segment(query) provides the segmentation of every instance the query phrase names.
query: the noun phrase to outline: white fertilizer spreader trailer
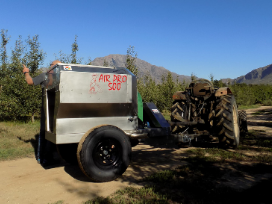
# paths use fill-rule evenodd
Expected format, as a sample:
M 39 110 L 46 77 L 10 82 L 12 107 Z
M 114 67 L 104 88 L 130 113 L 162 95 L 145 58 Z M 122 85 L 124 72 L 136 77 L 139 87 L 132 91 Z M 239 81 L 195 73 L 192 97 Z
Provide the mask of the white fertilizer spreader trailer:
M 153 103 L 143 103 L 140 95 L 137 91 L 137 79 L 130 71 L 124 68 L 119 68 L 73 64 L 67 64 L 59 63 L 47 72 L 47 80 L 41 85 L 45 90 L 43 95 L 45 118 L 45 138 L 53 143 L 55 143 L 62 158 L 68 162 L 72 162 L 77 161 L 81 169 L 85 175 L 94 181 L 103 182 L 114 180 L 125 172 L 130 162 L 131 156 L 131 146 L 136 143 L 138 139 L 157 136 L 170 136 L 170 126 Z

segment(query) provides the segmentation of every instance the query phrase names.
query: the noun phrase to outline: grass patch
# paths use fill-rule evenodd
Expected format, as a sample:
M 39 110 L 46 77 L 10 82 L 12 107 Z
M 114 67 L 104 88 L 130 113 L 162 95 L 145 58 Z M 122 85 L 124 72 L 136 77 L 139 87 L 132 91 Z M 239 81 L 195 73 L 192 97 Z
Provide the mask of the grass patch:
M 272 138 L 262 137 L 264 132 L 266 131 L 262 130 L 250 130 L 245 137 L 241 139 L 241 143 L 244 145 L 253 146 L 253 145 L 259 147 L 266 147 L 267 152 L 272 150 Z M 270 149 L 267 149 L 268 148 Z
M 34 155 L 34 151 L 33 144 L 34 146 L 36 141 L 35 139 L 35 135 L 39 133 L 39 129 L 40 125 L 39 121 L 37 121 L 33 123 L 13 122 L 0 122 L 0 161 L 13 159 L 20 158 L 32 155 Z
M 188 152 L 197 157 L 207 161 L 216 162 L 223 162 L 227 160 L 240 160 L 238 161 L 246 160 L 246 156 L 236 151 L 230 151 L 222 149 L 214 148 L 207 148 L 203 149 L 200 148 L 196 149 L 188 150 Z
M 264 115 L 271 114 L 272 112 L 271 110 L 262 110 L 252 113 L 252 115 Z
M 272 100 L 270 99 L 266 99 L 268 100 L 265 100 L 262 102 L 264 106 L 272 106 Z
M 272 155 L 270 149 L 265 150 L 261 148 L 261 152 L 259 148 L 252 149 L 246 148 L 248 149 L 242 149 L 242 148 L 233 151 L 215 148 L 206 148 L 204 149 L 197 149 L 189 150 L 187 151 L 191 154 L 191 158 L 192 156 L 198 159 L 199 158 L 208 162 L 216 162 L 220 163 L 227 162 L 238 162 L 243 161 L 256 162 L 272 164 Z M 247 153 L 250 149 L 251 153 L 249 156 Z
M 165 119 L 170 121 L 171 119 L 170 115 L 171 117 L 171 112 L 166 110 L 163 110 L 162 112 L 162 116 L 163 115 Z
M 63 200 L 60 200 L 58 201 L 50 204 L 63 204 L 65 202 Z
M 240 105 L 238 106 L 238 110 L 252 109 L 253 109 L 261 107 L 261 104 L 257 104 L 253 105 Z
M 125 204 L 129 203 L 138 204 L 152 203 L 156 204 L 156 203 L 160 204 L 167 203 L 167 197 L 158 193 L 156 193 L 154 188 L 152 187 L 144 187 L 139 189 L 131 187 L 126 187 L 126 188 L 122 190 L 118 190 L 117 192 L 110 196 L 105 198 L 101 197 L 96 198 L 96 199 L 85 202 L 85 204 L 97 204 L 95 203 L 104 204 Z

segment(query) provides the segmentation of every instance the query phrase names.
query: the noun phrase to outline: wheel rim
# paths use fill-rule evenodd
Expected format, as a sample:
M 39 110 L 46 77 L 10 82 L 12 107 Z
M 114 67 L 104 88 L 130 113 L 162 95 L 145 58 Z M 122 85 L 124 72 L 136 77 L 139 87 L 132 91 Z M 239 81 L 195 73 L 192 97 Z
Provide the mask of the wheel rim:
M 104 169 L 107 168 L 112 168 L 118 166 L 121 160 L 122 150 L 122 149 L 117 141 L 113 139 L 104 139 L 98 143 L 94 149 L 93 153 L 93 157 L 95 164 L 99 167 Z
M 234 134 L 236 145 L 239 143 L 239 137 L 237 137 L 239 132 L 239 128 L 237 116 L 237 110 L 235 105 L 233 105 L 233 120 L 234 130 Z

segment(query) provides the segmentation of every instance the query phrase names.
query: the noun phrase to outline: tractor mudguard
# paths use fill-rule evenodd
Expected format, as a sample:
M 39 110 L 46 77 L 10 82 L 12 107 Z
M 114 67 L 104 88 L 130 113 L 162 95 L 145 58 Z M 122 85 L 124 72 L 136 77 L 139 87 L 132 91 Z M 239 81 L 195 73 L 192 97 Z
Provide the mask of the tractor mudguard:
M 216 89 L 215 96 L 218 97 L 225 95 L 232 94 L 231 90 L 229 89 L 231 88 L 226 87 L 223 87 L 219 88 L 217 91 Z
M 175 100 L 186 100 L 186 98 L 185 91 L 178 91 L 174 93 L 173 98 Z

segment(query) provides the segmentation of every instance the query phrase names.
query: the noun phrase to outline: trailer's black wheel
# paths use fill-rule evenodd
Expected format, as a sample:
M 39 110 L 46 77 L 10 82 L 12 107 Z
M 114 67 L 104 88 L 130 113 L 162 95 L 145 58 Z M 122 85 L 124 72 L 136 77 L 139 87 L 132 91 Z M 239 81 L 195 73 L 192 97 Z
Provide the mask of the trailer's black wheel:
M 238 112 L 239 118 L 239 122 L 240 136 L 243 137 L 247 134 L 248 130 L 247 125 L 247 115 L 245 110 L 239 110 Z
M 215 127 L 219 141 L 220 145 L 224 147 L 238 147 L 240 140 L 239 120 L 237 107 L 235 99 L 233 95 L 224 95 L 226 96 L 221 96 L 216 107 L 215 112 Z
M 78 144 L 76 143 L 72 143 L 74 144 L 59 144 L 55 146 L 57 146 L 57 150 L 61 158 L 66 162 L 72 164 L 77 164 L 77 150 Z
M 128 166 L 130 162 L 131 156 L 131 147 L 129 139 L 127 135 L 123 131 L 118 128 L 114 126 L 106 125 L 101 125 L 103 126 L 96 127 L 88 131 L 83 137 L 80 142 L 78 146 L 77 155 L 78 162 L 81 169 L 87 177 L 94 181 L 100 182 L 104 182 L 113 180 L 120 176 L 124 173 Z

